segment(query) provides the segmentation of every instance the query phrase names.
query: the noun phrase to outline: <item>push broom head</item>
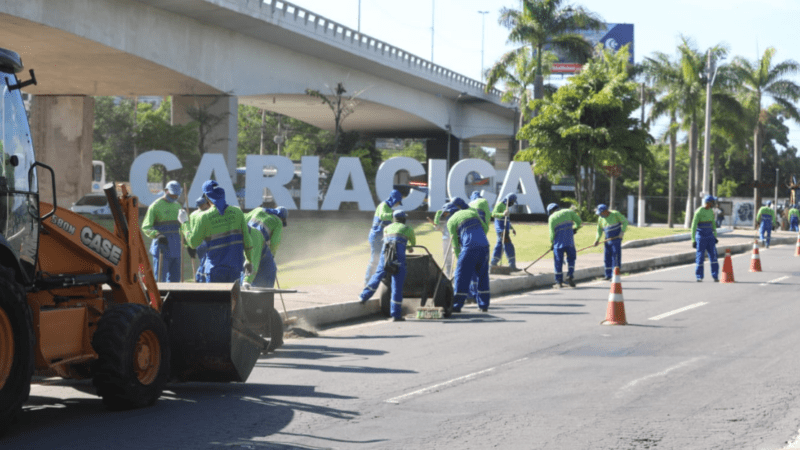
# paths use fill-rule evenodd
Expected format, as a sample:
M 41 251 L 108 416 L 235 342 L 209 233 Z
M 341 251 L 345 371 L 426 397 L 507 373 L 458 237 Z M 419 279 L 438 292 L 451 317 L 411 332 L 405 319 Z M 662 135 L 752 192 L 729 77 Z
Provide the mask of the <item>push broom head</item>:
M 440 319 L 444 318 L 444 310 L 442 307 L 430 306 L 420 306 L 416 311 L 416 319 Z

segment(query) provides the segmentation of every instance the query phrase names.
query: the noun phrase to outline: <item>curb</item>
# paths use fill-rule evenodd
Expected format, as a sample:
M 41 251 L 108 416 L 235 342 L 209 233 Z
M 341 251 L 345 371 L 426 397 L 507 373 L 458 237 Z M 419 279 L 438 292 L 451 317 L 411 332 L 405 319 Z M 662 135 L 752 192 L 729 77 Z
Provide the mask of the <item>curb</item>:
M 655 238 L 635 240 L 625 242 L 620 246 L 623 249 L 637 248 L 652 245 L 691 240 L 691 232 Z M 717 234 L 725 234 L 734 231 L 730 228 L 724 228 L 717 230 Z
M 292 310 L 288 311 L 289 315 L 297 317 L 301 327 L 305 324 L 314 327 L 324 327 L 332 324 L 345 322 L 377 315 L 381 315 L 379 299 L 373 298 L 366 302 L 354 301 L 322 306 Z M 490 292 L 492 296 L 531 290 L 544 287 L 551 287 L 554 283 L 553 273 L 543 273 L 534 275 L 502 277 L 490 280 Z M 695 261 L 696 251 L 687 252 L 623 263 L 621 272 L 637 272 L 652 268 L 670 266 L 691 263 Z M 575 281 L 583 281 L 603 277 L 605 269 L 602 265 L 575 270 L 574 277 Z M 732 254 L 744 253 L 752 249 L 753 243 L 746 243 L 727 246 L 718 246 L 718 254 L 724 254 L 724 249 L 730 249 Z M 403 315 L 414 314 L 420 305 L 420 298 L 403 299 Z M 796 244 L 796 238 L 792 237 L 772 238 L 772 245 Z

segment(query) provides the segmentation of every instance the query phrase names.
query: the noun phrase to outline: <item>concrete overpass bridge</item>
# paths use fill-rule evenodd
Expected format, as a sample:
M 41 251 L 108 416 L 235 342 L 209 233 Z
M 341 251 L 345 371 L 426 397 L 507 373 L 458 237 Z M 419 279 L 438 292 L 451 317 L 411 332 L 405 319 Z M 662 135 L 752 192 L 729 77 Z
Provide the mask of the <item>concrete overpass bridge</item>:
M 515 129 L 515 106 L 500 102 L 500 91 L 484 92 L 485 85 L 287 2 L 276 0 L 30 0 L 0 2 L 0 45 L 19 52 L 27 68 L 35 68 L 39 84 L 25 90 L 35 95 L 32 110 L 32 128 L 41 161 L 59 166 L 60 196 L 65 202 L 82 194 L 89 185 L 93 118 L 93 96 L 173 96 L 172 123 L 188 123 L 187 107 L 206 105 L 216 114 L 227 114 L 227 120 L 215 128 L 212 139 L 221 142 L 210 151 L 224 154 L 230 170 L 235 166 L 237 143 L 237 103 L 245 104 L 290 116 L 324 129 L 333 130 L 333 115 L 326 105 L 304 93 L 309 88 L 326 94 L 341 81 L 349 92 L 359 92 L 358 105 L 344 124 L 344 129 L 361 131 L 375 137 L 427 137 L 429 157 L 445 159 L 448 152 L 454 161 L 471 143 L 497 148 L 497 169 L 505 169 L 510 158 L 510 148 Z

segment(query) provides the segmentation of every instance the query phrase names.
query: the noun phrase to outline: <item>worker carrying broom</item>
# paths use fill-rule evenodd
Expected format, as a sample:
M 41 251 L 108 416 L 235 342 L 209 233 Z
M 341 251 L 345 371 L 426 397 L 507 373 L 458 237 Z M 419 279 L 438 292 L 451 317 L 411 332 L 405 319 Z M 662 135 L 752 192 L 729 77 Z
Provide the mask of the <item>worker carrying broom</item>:
M 598 245 L 603 233 L 605 233 L 606 239 L 604 243 L 604 256 L 605 280 L 611 280 L 614 267 L 621 267 L 621 244 L 623 236 L 628 226 L 628 221 L 622 214 L 615 210 L 609 210 L 606 204 L 599 204 L 596 209 L 596 213 L 599 217 L 598 221 L 596 239 L 593 246 Z
M 761 241 L 764 242 L 766 249 L 770 246 L 771 233 L 776 216 L 775 212 L 772 208 L 772 201 L 767 201 L 766 206 L 762 206 L 759 210 L 756 217 L 756 221 L 760 223 L 759 228 L 759 236 Z
M 800 231 L 798 224 L 798 222 L 800 219 L 800 211 L 799 211 L 796 203 L 788 212 L 789 223 L 790 227 L 790 231 L 794 231 L 796 232 Z
M 447 220 L 447 228 L 453 238 L 453 246 L 457 260 L 454 279 L 455 292 L 452 311 L 457 313 L 461 311 L 466 299 L 473 276 L 477 276 L 478 282 L 476 295 L 476 300 L 480 311 L 487 312 L 490 304 L 489 275 L 489 242 L 486 236 L 485 222 L 481 220 L 479 213 L 470 207 L 460 198 L 455 198 L 443 207 L 442 219 Z
M 713 207 L 716 200 L 713 196 L 709 195 L 704 197 L 704 205 L 699 208 L 695 211 L 691 229 L 692 246 L 696 249 L 696 270 L 695 270 L 697 282 L 702 282 L 704 275 L 704 265 L 705 253 L 708 253 L 710 264 L 710 269 L 714 282 L 718 282 L 719 269 L 716 246 L 718 242 L 716 228 L 716 223 L 714 219 Z
M 361 303 L 365 302 L 371 298 L 383 278 L 388 274 L 391 278 L 391 294 L 390 313 L 392 321 L 404 321 L 402 310 L 403 286 L 406 274 L 405 256 L 407 247 L 416 245 L 416 238 L 413 229 L 406 225 L 407 214 L 401 210 L 392 212 L 392 223 L 383 229 L 383 250 L 380 256 L 377 269 L 360 295 Z M 410 254 L 414 249 L 408 248 Z
M 214 206 L 200 213 L 195 221 L 188 222 L 188 215 L 183 208 L 178 214 L 178 220 L 181 224 L 181 230 L 189 247 L 196 248 L 205 240 L 209 247 L 203 269 L 206 282 L 233 282 L 240 279 L 245 260 L 249 261 L 252 244 L 250 232 L 241 209 L 226 203 L 224 189 L 219 186 L 216 181 L 210 180 L 203 183 L 203 194 Z
M 384 228 L 390 224 L 392 220 L 393 214 L 392 208 L 396 205 L 402 205 L 402 193 L 397 190 L 392 190 L 388 198 L 377 206 L 372 225 L 368 238 L 371 248 L 370 258 L 365 276 L 365 284 L 368 284 L 379 262 L 382 247 Z
M 157 277 L 159 282 L 180 282 L 181 262 L 181 254 L 182 248 L 179 230 L 180 224 L 177 219 L 181 205 L 178 200 L 182 192 L 181 185 L 177 181 L 173 180 L 168 182 L 164 190 L 164 195 L 151 204 L 148 208 L 142 223 L 142 232 L 147 236 L 153 239 L 150 250 L 153 260 L 153 270 Z
M 510 237 L 510 232 L 517 235 L 509 219 L 510 212 L 509 208 L 515 204 L 517 199 L 516 194 L 507 194 L 501 201 L 497 203 L 492 213 L 492 217 L 495 223 L 495 229 L 497 236 L 497 242 L 494 249 L 491 261 L 492 266 L 498 265 L 502 256 L 504 249 L 509 267 L 512 270 L 517 270 L 515 263 L 515 248 Z
M 203 270 L 203 268 L 206 258 L 208 247 L 204 240 L 196 249 L 187 246 L 187 252 L 190 257 L 193 258 L 197 257 L 199 262 L 195 275 L 195 282 L 205 282 L 205 276 Z M 211 204 L 205 196 L 200 196 L 195 202 L 195 207 L 198 208 L 189 215 L 189 221 L 190 223 L 198 218 L 200 213 L 207 210 L 211 207 Z
M 575 287 L 574 276 L 574 272 L 576 256 L 576 251 L 574 241 L 574 235 L 581 226 L 582 222 L 578 214 L 574 211 L 570 209 L 562 209 L 555 203 L 550 203 L 547 208 L 549 229 L 549 234 L 554 257 L 555 280 L 558 288 L 563 287 L 563 266 L 565 254 L 568 268 L 567 275 L 567 281 L 570 287 Z
M 245 264 L 243 275 L 243 287 L 254 286 L 258 287 L 273 288 L 275 284 L 277 269 L 274 258 L 281 242 L 283 227 L 287 226 L 288 212 L 286 207 L 280 206 L 274 209 L 259 207 L 244 215 L 251 233 L 252 245 L 250 262 Z

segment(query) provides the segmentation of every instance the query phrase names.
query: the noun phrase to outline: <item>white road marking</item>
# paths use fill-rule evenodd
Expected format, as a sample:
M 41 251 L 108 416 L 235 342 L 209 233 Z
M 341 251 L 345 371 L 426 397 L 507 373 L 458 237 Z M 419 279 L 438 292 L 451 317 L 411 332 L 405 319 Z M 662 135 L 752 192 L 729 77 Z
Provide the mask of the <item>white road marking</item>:
M 632 381 L 627 384 L 623 387 L 620 390 L 616 395 L 618 397 L 623 394 L 624 391 L 633 387 L 642 382 L 653 378 L 665 376 L 671 372 L 691 364 L 694 362 L 704 358 L 705 357 L 696 357 L 689 360 L 680 363 L 657 373 L 651 374 Z
M 708 302 L 700 302 L 694 304 L 665 313 L 660 315 L 649 318 L 648 320 L 656 321 L 670 316 L 676 314 L 692 309 L 708 304 Z
M 792 277 L 790 276 L 786 276 L 782 277 L 768 281 L 764 283 L 761 283 L 760 286 L 767 286 L 768 284 L 772 284 L 777 283 L 781 281 Z
M 517 360 L 506 363 L 469 374 L 444 382 L 415 391 L 399 396 L 387 400 L 384 402 L 397 404 L 401 401 L 415 396 L 438 390 L 438 389 L 458 382 L 472 379 L 484 374 L 506 366 L 518 363 L 527 360 L 528 356 Z

